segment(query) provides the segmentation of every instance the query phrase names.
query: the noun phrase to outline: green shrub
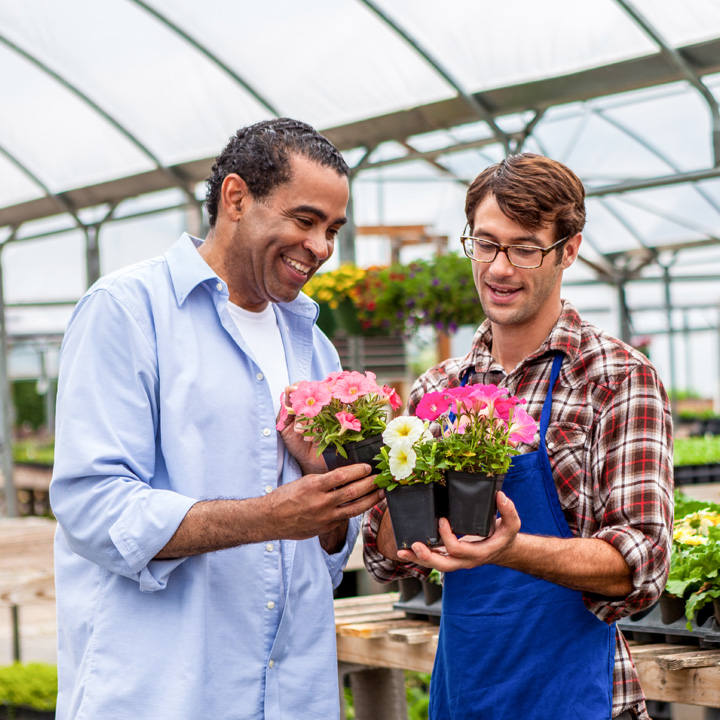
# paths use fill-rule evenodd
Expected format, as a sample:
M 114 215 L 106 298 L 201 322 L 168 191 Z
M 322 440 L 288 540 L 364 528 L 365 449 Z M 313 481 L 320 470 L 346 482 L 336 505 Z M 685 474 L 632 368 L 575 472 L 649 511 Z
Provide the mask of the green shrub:
M 13 460 L 17 463 L 34 463 L 52 466 L 54 461 L 54 441 L 51 440 L 42 442 L 35 440 L 16 441 L 13 445 Z
M 674 466 L 693 465 L 700 465 L 720 462 L 720 436 L 710 436 L 707 437 L 676 438 L 674 444 Z
M 37 429 L 45 423 L 45 402 L 44 397 L 38 394 L 36 389 L 37 385 L 37 380 L 19 380 L 13 382 L 11 386 L 12 394 L 12 400 L 15 410 L 15 426 L 19 427 L 24 424 L 30 425 L 33 429 Z
M 53 711 L 56 707 L 57 690 L 58 686 L 56 666 L 43 663 L 30 663 L 26 664 L 16 663 L 12 665 L 0 668 L 0 705 L 11 707 L 27 707 L 42 711 Z

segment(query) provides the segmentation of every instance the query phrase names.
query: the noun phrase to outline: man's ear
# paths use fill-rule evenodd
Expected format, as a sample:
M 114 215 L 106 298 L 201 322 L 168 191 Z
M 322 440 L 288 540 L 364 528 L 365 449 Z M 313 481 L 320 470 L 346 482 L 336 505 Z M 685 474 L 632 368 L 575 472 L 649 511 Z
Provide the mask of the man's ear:
M 249 196 L 249 190 L 244 180 L 238 174 L 232 173 L 225 177 L 222 183 L 220 197 L 221 201 L 220 205 L 226 217 L 232 222 L 238 221 L 244 210 L 243 205 L 247 203 Z
M 578 255 L 582 239 L 582 233 L 577 233 L 577 234 L 568 239 L 563 248 L 563 258 L 561 264 L 562 268 L 566 269 L 574 263 Z

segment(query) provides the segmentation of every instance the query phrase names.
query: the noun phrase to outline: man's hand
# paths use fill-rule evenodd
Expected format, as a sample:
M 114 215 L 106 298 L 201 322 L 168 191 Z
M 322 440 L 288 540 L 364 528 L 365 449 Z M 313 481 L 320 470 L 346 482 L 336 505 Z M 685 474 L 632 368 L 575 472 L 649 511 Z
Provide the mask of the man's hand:
M 474 541 L 469 536 L 459 539 L 451 532 L 447 519 L 440 519 L 440 534 L 445 548 L 430 549 L 422 543 L 414 543 L 412 551 L 400 550 L 397 555 L 401 561 L 410 561 L 444 572 L 490 564 L 511 568 L 566 587 L 611 598 L 626 598 L 633 590 L 632 573 L 622 554 L 608 542 L 598 538 L 564 537 L 550 537 L 520 533 L 520 519 L 513 503 L 501 491 L 497 497 L 500 516 L 495 533 L 487 539 Z
M 452 532 L 446 518 L 440 518 L 439 529 L 444 546 L 431 549 L 421 542 L 413 543 L 412 550 L 401 550 L 396 553 L 401 561 L 415 563 L 444 572 L 450 572 L 458 569 L 471 568 L 486 564 L 503 564 L 502 558 L 508 554 L 516 539 L 521 526 L 521 522 L 515 507 L 511 500 L 502 492 L 497 493 L 497 503 L 500 517 L 497 521 L 495 532 L 488 538 L 483 540 L 459 539 Z
M 295 481 L 279 487 L 265 498 L 270 506 L 270 515 L 276 534 L 272 537 L 290 539 L 303 539 L 330 532 L 341 524 L 371 508 L 384 497 L 384 493 L 373 485 L 374 476 L 369 475 L 371 468 L 365 464 L 356 464 L 338 468 L 323 474 L 307 475 Z
M 317 445 L 308 437 L 303 436 L 304 429 L 302 423 L 296 420 L 296 415 L 287 415 L 284 420 L 284 424 L 279 431 L 283 441 L 290 454 L 297 460 L 304 474 L 314 474 L 327 472 L 327 466 L 323 457 L 317 455 Z M 285 388 L 285 394 L 282 401 L 286 407 L 290 406 L 289 396 L 298 386 L 292 385 Z M 277 419 L 279 424 L 282 414 L 282 410 Z
M 327 552 L 334 552 L 344 542 L 348 519 L 367 511 L 384 497 L 384 491 L 374 488 L 370 465 L 356 464 L 337 469 L 325 474 L 307 475 L 276 489 L 264 496 L 239 500 L 219 500 L 201 501 L 191 507 L 173 537 L 157 555 L 157 559 L 175 558 L 196 555 L 246 544 L 281 539 L 296 540 L 319 536 Z

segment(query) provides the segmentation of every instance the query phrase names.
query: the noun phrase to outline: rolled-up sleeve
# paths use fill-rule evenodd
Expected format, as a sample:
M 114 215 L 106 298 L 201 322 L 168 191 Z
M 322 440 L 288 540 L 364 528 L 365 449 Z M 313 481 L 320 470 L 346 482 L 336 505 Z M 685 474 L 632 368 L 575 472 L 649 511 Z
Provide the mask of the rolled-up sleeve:
M 154 591 L 165 587 L 170 572 L 182 561 L 152 561 L 155 556 L 169 541 L 196 499 L 150 485 L 156 474 L 156 452 L 158 413 L 156 352 L 149 327 L 107 291 L 99 290 L 83 299 L 74 314 L 65 336 L 61 356 L 58 395 L 58 416 L 55 465 L 50 490 L 52 508 L 71 550 L 106 569 L 137 581 L 143 591 Z
M 594 449 L 591 472 L 598 489 L 596 515 L 600 526 L 591 536 L 606 541 L 620 552 L 630 568 L 633 590 L 626 598 L 616 600 L 585 594 L 585 604 L 601 619 L 610 622 L 647 608 L 658 599 L 665 586 L 669 569 L 673 508 L 672 422 L 667 398 L 653 367 L 644 363 L 633 368 L 617 387 L 595 426 L 591 440 Z

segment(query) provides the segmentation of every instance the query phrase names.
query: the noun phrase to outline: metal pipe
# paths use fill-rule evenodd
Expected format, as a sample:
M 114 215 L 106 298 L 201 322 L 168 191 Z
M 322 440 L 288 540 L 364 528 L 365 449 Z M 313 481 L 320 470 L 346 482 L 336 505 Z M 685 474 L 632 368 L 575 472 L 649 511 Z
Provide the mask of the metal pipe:
M 0 244 L 0 413 L 2 422 L 0 428 L 0 454 L 4 479 L 6 510 L 8 517 L 16 517 L 18 513 L 17 506 L 17 501 L 13 477 L 11 404 L 11 386 L 9 381 L 7 334 L 6 330 L 2 262 L 2 250 L 5 244 Z

